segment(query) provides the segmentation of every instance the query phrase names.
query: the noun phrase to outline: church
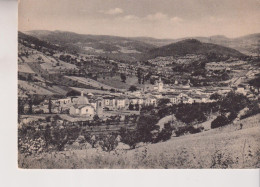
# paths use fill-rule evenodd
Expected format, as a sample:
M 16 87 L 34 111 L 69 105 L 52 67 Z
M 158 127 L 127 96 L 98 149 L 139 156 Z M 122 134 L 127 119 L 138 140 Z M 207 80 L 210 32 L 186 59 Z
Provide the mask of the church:
M 163 92 L 164 90 L 164 85 L 162 79 L 161 81 L 161 77 L 158 78 L 160 79 L 156 81 L 155 85 L 145 85 L 144 90 L 145 91 L 152 91 Z
M 83 117 L 87 117 L 91 118 L 97 115 L 100 117 L 103 115 L 103 104 L 102 99 L 97 99 L 96 103 L 90 103 L 87 97 L 84 96 L 83 92 L 81 92 L 81 96 L 77 98 L 77 99 L 73 105 L 71 106 L 69 111 L 70 115 Z

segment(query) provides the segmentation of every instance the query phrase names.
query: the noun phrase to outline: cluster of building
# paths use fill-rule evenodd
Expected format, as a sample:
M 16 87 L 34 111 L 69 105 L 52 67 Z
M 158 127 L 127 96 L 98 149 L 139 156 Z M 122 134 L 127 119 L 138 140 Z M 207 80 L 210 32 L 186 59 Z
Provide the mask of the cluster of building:
M 247 64 L 246 61 L 237 60 L 233 60 L 233 61 L 215 62 L 212 62 L 208 63 L 205 65 L 205 69 L 209 71 L 216 71 L 225 70 L 229 71 L 232 69 L 230 68 L 235 69 L 236 69 L 241 67 Z
M 88 118 L 92 118 L 96 115 L 102 118 L 103 117 L 111 115 L 111 114 L 116 115 L 116 114 L 120 115 L 127 111 L 137 111 L 139 112 L 142 107 L 152 105 L 157 106 L 159 99 L 169 99 L 170 104 L 189 103 L 190 104 L 195 103 L 200 103 L 213 102 L 209 99 L 210 95 L 216 91 L 215 89 L 205 91 L 205 90 L 197 88 L 191 88 L 187 85 L 183 86 L 164 85 L 162 80 L 160 78 L 153 87 L 145 88 L 140 91 L 119 93 L 103 94 L 94 94 L 88 93 L 84 96 L 83 90 L 80 96 L 72 96 L 60 99 L 51 99 L 52 109 L 54 113 L 64 113 L 68 114 L 72 116 L 83 116 Z M 46 100 L 39 108 L 43 110 L 48 113 L 49 111 L 49 100 Z M 226 90 L 227 92 L 230 90 Z

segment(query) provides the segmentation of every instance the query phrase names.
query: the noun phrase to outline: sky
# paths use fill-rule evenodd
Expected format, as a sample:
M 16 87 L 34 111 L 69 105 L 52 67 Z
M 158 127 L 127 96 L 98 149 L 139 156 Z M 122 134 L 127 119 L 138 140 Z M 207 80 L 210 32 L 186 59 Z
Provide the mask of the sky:
M 202 36 L 223 35 L 232 38 L 254 33 L 260 33 L 260 0 L 19 0 L 19 31 L 38 30 L 54 30 L 69 31 L 84 34 L 107 35 L 111 35 L 133 37 L 142 36 L 160 38 L 174 38 Z

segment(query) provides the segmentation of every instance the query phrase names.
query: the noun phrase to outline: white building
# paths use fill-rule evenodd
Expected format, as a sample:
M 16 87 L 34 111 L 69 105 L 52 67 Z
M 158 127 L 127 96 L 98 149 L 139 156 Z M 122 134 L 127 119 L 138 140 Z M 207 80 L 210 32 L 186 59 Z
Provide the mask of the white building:
M 79 97 L 78 98 L 76 102 L 75 100 L 75 104 L 73 104 L 70 108 L 70 112 L 69 110 L 70 115 L 76 115 L 88 117 L 93 117 L 96 113 L 95 107 L 89 103 L 88 99 L 85 96 L 84 98 L 83 92 L 81 92 L 81 96 Z

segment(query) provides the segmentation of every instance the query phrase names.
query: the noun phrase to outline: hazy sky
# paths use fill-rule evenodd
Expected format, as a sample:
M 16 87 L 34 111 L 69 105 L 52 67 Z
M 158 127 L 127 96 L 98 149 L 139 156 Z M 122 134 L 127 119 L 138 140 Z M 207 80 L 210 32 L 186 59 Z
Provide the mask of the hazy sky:
M 84 34 L 112 35 L 125 36 L 149 36 L 159 38 L 176 38 L 190 36 L 200 36 L 223 35 L 230 37 L 235 37 L 253 33 L 260 33 L 260 0 L 20 0 L 19 7 L 19 30 L 23 31 L 30 30 L 56 30 L 71 31 Z

